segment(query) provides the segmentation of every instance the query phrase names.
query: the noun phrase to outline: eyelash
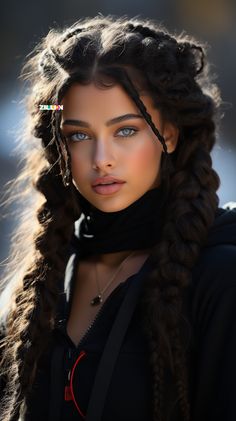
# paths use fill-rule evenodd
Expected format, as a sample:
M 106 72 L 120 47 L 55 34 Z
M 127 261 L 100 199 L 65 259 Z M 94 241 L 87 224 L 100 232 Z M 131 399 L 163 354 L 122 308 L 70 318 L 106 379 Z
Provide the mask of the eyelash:
M 69 134 L 71 135 L 66 136 L 66 138 L 68 141 L 77 142 L 82 142 L 89 139 L 81 139 L 77 140 L 73 139 L 73 136 L 80 134 L 86 135 L 86 133 L 81 132 L 77 131 L 76 132 Z M 120 136 L 123 138 L 128 138 L 134 136 L 138 131 L 139 130 L 132 127 L 124 127 L 120 129 L 119 128 L 118 132 L 125 130 L 132 130 L 133 132 L 132 134 L 124 136 Z

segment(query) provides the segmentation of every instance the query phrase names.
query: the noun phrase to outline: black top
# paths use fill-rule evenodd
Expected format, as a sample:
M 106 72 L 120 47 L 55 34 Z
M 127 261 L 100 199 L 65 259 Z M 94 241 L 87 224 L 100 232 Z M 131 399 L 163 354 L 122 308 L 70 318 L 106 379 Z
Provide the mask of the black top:
M 236 421 L 235 395 L 236 389 L 236 365 L 235 361 L 236 349 L 236 209 L 230 210 L 218 209 L 216 221 L 210 232 L 207 246 L 202 250 L 198 261 L 193 270 L 192 282 L 184 292 L 183 316 L 186 322 L 186 345 L 188 353 L 189 385 L 191 409 L 191 421 Z M 68 262 L 64 285 L 65 293 L 61 295 L 57 326 L 53 333 L 52 346 L 40 361 L 31 399 L 27 403 L 27 410 L 22 421 L 49 421 L 49 407 L 53 393 L 51 379 L 52 365 L 57 363 L 54 352 L 56 345 L 64 351 L 62 361 L 56 370 L 63 375 L 63 389 L 61 395 L 60 421 L 84 420 L 97 368 L 109 333 L 116 315 L 123 301 L 130 284 L 138 279 L 141 283 L 145 281 L 145 273 L 151 269 L 150 260 L 146 261 L 138 274 L 132 276 L 117 286 L 105 302 L 91 327 L 76 347 L 66 333 L 66 322 L 68 317 L 73 289 L 73 270 L 76 266 L 76 255 L 72 254 Z M 138 305 L 127 331 L 115 366 L 104 409 L 102 421 L 151 421 L 151 394 L 152 374 L 148 362 L 148 350 L 147 341 L 141 326 L 141 314 Z M 168 371 L 165 371 L 166 392 L 166 409 L 167 421 L 182 421 L 177 402 L 177 396 L 173 379 Z M 70 381 L 67 379 L 70 371 Z

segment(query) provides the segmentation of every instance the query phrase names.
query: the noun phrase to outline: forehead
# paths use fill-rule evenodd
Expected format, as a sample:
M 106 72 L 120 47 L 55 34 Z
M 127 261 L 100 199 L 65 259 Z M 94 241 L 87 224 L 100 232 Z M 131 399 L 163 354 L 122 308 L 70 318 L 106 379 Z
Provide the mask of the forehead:
M 135 103 L 123 88 L 123 87 L 118 84 L 114 84 L 113 86 L 104 88 L 105 87 L 99 87 L 92 83 L 85 85 L 77 83 L 69 88 L 62 101 L 63 107 L 63 119 L 79 115 L 82 119 L 82 116 L 93 114 L 102 115 L 100 114 L 115 115 L 136 112 L 139 110 Z M 151 95 L 143 94 L 139 96 L 147 108 L 153 108 L 153 102 L 150 96 Z

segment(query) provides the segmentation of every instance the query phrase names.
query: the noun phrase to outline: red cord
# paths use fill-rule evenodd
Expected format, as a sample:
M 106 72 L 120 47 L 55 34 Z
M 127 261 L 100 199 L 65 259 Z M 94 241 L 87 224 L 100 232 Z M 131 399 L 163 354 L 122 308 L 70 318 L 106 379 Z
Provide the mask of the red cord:
M 68 391 L 70 396 L 70 393 L 72 398 L 72 399 L 78 411 L 83 418 L 85 418 L 85 416 L 82 412 L 77 403 L 74 395 L 73 386 L 73 378 L 75 369 L 79 362 L 86 354 L 86 352 L 85 351 L 81 351 L 73 367 L 72 367 L 70 379 L 70 384 L 68 390 L 66 387 L 65 392 L 65 396 L 68 396 Z

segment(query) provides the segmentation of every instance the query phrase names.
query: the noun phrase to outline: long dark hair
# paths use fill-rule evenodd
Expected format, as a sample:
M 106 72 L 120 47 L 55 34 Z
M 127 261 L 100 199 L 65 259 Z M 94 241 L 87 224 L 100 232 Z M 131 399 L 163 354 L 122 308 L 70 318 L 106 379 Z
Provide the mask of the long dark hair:
M 79 218 L 81 212 L 71 179 L 69 153 L 59 129 L 60 111 L 40 111 L 39 104 L 59 104 L 69 86 L 76 82 L 87 83 L 94 81 L 105 87 L 115 83 L 120 83 L 135 103 L 165 148 L 165 144 L 140 98 L 140 92 L 144 89 L 149 92 L 164 118 L 176 125 L 180 133 L 177 147 L 171 157 L 163 154 L 161 173 L 167 196 L 165 217 L 161 239 L 151 253 L 155 268 L 146 280 L 141 301 L 145 331 L 150 349 L 150 360 L 153 376 L 153 421 L 164 420 L 163 410 L 164 390 L 164 369 L 169 367 L 178 395 L 179 407 L 184 421 L 190 421 L 189 382 L 186 358 L 186 347 L 181 336 L 182 324 L 187 322 L 182 315 L 183 292 L 190 283 L 192 270 L 205 243 L 209 229 L 213 223 L 219 202 L 216 192 L 219 186 L 219 177 L 213 169 L 210 154 L 215 142 L 216 122 L 220 100 L 217 88 L 210 80 L 204 47 L 188 36 L 174 36 L 151 20 L 133 19 L 98 16 L 79 20 L 71 27 L 61 32 L 52 30 L 35 49 L 23 70 L 29 92 L 27 96 L 29 144 L 24 170 L 20 176 L 30 196 L 34 192 L 38 192 L 37 200 L 30 203 L 32 227 L 26 251 L 21 253 L 23 224 L 19 230 L 13 261 L 9 270 L 10 276 L 14 264 L 15 272 L 13 286 L 6 306 L 8 310 L 5 323 L 6 337 L 2 343 L 3 352 L 2 361 L 7 382 L 6 395 L 2 409 L 4 421 L 9 421 L 19 409 L 32 387 L 38 362 L 50 341 L 50 334 L 54 326 L 59 287 L 57 282 L 63 275 L 67 261 L 69 244 L 73 233 L 75 220 Z M 16 270 L 20 263 L 23 269 L 21 274 Z

